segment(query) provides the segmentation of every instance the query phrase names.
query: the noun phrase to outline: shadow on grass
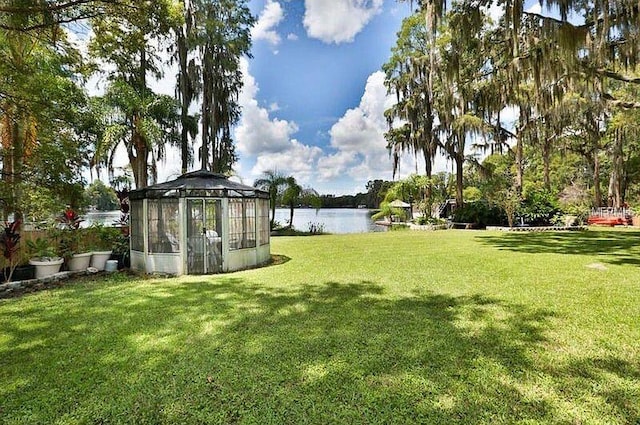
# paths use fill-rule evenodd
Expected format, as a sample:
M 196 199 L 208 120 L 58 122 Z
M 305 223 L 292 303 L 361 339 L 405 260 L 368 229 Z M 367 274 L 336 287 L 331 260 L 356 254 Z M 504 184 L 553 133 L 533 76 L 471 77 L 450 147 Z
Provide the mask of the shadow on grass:
M 548 253 L 594 255 L 603 256 L 602 260 L 612 264 L 627 265 L 640 265 L 640 231 L 608 231 L 590 230 L 585 232 L 548 232 L 533 233 L 523 232 L 504 233 L 499 235 L 479 235 L 475 239 L 487 245 L 491 245 L 503 250 L 528 253 Z
M 622 373 L 637 379 L 638 367 L 618 358 L 588 362 L 589 376 L 581 375 L 583 368 L 541 364 L 540 353 L 549 342 L 545 335 L 555 318 L 553 312 L 504 302 L 478 295 L 473 297 L 423 293 L 396 300 L 385 295 L 384 288 L 374 282 L 333 283 L 274 289 L 232 277 L 192 282 L 160 281 L 143 291 L 130 287 L 115 290 L 105 287 L 63 290 L 57 300 L 59 308 L 48 306 L 46 299 L 24 305 L 20 320 L 2 320 L 0 355 L 0 416 L 8 423 L 47 423 L 55 420 L 86 423 L 432 423 L 511 423 L 519 421 L 566 423 L 583 421 L 567 412 L 567 403 L 560 405 L 556 397 L 566 391 L 593 390 L 604 399 L 594 413 L 577 400 L 568 400 L 574 414 L 607 413 L 604 422 L 632 423 L 639 415 L 638 407 L 630 403 L 632 391 L 609 383 L 597 389 L 604 373 Z

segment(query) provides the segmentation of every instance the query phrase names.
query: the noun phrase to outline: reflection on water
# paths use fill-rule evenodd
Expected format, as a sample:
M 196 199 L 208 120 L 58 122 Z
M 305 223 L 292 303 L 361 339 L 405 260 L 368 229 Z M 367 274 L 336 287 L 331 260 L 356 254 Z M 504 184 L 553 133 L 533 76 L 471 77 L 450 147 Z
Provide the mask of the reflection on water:
M 356 233 L 384 231 L 388 229 L 384 226 L 376 225 L 370 217 L 371 213 L 370 210 L 364 209 L 330 208 L 316 210 L 314 209 L 295 209 L 294 213 L 293 224 L 294 228 L 300 231 L 309 231 L 310 224 L 316 225 L 323 225 L 324 232 L 333 233 Z M 285 208 L 278 208 L 275 215 L 276 221 L 282 225 L 288 224 L 290 211 Z
M 88 212 L 82 216 L 84 220 L 81 224 L 81 227 L 89 227 L 93 224 L 100 224 L 106 226 L 113 226 L 115 222 L 119 220 L 120 216 L 120 210 L 113 211 L 108 211 Z
M 317 210 L 313 209 L 295 209 L 293 223 L 295 229 L 302 231 L 309 231 L 310 224 L 317 226 L 322 225 L 324 232 L 331 233 L 352 233 L 375 232 L 388 230 L 385 226 L 376 225 L 370 217 L 371 213 L 370 210 L 364 209 L 330 208 Z M 120 217 L 120 211 L 93 212 L 88 213 L 83 216 L 84 220 L 81 227 L 88 227 L 95 223 L 101 224 L 107 226 L 113 225 Z M 279 207 L 276 211 L 276 221 L 282 225 L 287 224 L 289 219 L 289 209 Z

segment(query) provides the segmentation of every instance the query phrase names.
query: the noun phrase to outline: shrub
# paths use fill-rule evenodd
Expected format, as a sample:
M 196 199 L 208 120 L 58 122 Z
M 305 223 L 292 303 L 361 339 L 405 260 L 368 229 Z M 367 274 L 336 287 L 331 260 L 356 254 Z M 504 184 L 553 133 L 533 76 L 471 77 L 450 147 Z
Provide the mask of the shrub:
M 436 225 L 445 223 L 445 220 L 428 216 L 421 216 L 416 218 L 416 224 L 421 225 L 426 225 L 431 224 Z
M 6 222 L 0 237 L 0 248 L 7 264 L 8 272 L 5 272 L 5 278 L 7 282 L 11 280 L 14 271 L 18 264 L 18 257 L 19 243 L 21 238 L 19 231 L 21 224 L 21 219 L 17 219 L 12 222 Z
M 536 226 L 547 225 L 552 224 L 555 216 L 557 216 L 561 211 L 555 197 L 547 190 L 537 188 L 526 191 L 520 212 L 520 214 L 528 224 Z
M 454 211 L 454 222 L 475 223 L 480 227 L 485 227 L 488 225 L 500 225 L 506 223 L 506 216 L 504 210 L 496 206 L 489 204 L 489 202 L 485 200 L 478 200 L 480 201 L 469 202 L 465 203 L 463 207 L 459 208 Z
M 308 225 L 310 234 L 323 234 L 324 232 L 324 224 L 322 223 L 317 223 L 309 222 Z

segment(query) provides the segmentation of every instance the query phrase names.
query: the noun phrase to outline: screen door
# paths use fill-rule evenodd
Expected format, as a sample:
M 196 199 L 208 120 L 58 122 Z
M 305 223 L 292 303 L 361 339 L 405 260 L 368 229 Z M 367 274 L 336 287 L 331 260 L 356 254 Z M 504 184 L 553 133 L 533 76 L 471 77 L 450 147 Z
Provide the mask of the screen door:
M 187 250 L 188 254 L 187 265 L 187 274 L 206 274 L 217 273 L 221 271 L 223 262 L 222 251 L 221 201 L 214 199 L 187 199 Z

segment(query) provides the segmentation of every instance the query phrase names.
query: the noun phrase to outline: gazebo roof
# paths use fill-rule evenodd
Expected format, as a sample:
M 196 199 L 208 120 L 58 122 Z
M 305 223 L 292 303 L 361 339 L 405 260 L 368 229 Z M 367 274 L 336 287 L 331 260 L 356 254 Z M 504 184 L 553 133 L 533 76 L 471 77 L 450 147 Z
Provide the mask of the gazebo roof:
M 407 208 L 411 206 L 411 205 L 402 201 L 402 200 L 397 199 L 388 204 L 390 205 L 389 206 L 396 208 Z
M 268 192 L 240 183 L 229 180 L 225 175 L 204 170 L 198 170 L 181 175 L 177 179 L 131 191 L 129 196 L 132 200 L 148 198 L 172 198 L 195 197 L 230 197 L 253 198 L 269 198 Z

